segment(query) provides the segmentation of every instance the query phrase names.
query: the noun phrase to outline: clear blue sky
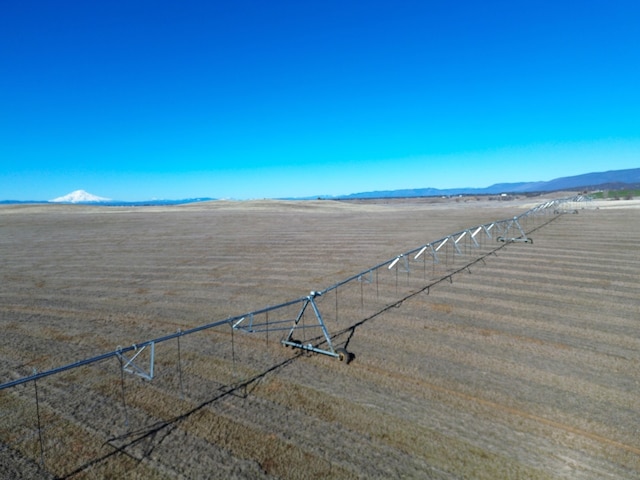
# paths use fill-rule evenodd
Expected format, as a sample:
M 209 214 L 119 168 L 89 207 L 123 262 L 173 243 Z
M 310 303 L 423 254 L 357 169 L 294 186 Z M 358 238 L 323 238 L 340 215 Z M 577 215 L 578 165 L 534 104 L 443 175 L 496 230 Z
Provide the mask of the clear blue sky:
M 501 182 L 536 181 L 590 172 L 640 167 L 640 2 L 633 0 L 424 1 L 272 0 L 179 1 L 145 0 L 107 1 L 23 0 L 3 2 L 0 12 L 0 199 L 50 199 L 78 189 L 118 200 L 197 197 L 236 198 L 293 197 L 421 187 L 482 187 Z

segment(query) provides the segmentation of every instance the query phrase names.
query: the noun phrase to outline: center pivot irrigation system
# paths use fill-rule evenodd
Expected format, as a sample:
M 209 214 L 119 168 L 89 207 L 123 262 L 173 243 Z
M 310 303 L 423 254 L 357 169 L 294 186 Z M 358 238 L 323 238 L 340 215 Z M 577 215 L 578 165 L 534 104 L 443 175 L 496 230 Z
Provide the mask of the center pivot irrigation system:
M 354 356 L 344 348 L 335 348 L 315 299 L 352 281 L 371 283 L 375 274 L 382 269 L 390 270 L 399 266 L 406 272 L 410 272 L 410 261 L 416 261 L 424 255 L 430 256 L 434 264 L 440 264 L 439 252 L 448 244 L 453 247 L 455 254 L 463 255 L 459 245 L 466 236 L 474 248 L 480 248 L 479 237 L 483 235 L 490 240 L 495 235 L 496 241 L 506 243 L 533 243 L 533 239 L 528 237 L 520 222 L 536 215 L 551 212 L 558 214 L 571 212 L 577 214 L 577 210 L 566 210 L 561 207 L 570 203 L 590 201 L 588 196 L 579 195 L 546 202 L 535 207 L 518 216 L 469 228 L 408 251 L 328 287 L 320 291 L 311 291 L 309 295 L 294 302 L 302 302 L 302 306 L 292 325 L 288 326 L 275 326 L 274 323 L 288 323 L 287 321 L 254 323 L 255 313 L 244 316 L 233 323 L 233 328 L 250 333 L 283 330 L 288 332 L 280 342 L 284 346 L 330 356 L 348 363 Z M 309 306 L 312 308 L 317 324 L 307 325 L 300 322 Z M 308 337 L 303 331 L 307 329 L 320 330 L 320 334 L 313 337 L 313 342 L 302 342 L 296 337 Z M 277 309 L 285 304 L 273 307 Z
M 532 239 L 528 237 L 521 223 L 540 214 L 577 213 L 577 210 L 563 209 L 569 205 L 590 201 L 591 197 L 579 195 L 545 202 L 516 217 L 484 224 L 466 229 L 410 250 L 319 291 L 313 290 L 307 296 L 193 328 L 125 347 L 118 347 L 116 350 L 53 369 L 34 373 L 28 376 L 0 384 L 0 390 L 5 389 L 113 357 L 117 357 L 123 371 L 150 380 L 154 378 L 155 345 L 184 336 L 228 324 L 234 330 L 252 333 L 280 331 L 286 332 L 281 340 L 282 345 L 296 349 L 326 355 L 348 363 L 354 357 L 344 348 L 336 348 L 318 306 L 318 298 L 351 282 L 371 283 L 380 271 L 396 269 L 396 287 L 398 270 L 409 272 L 411 262 L 422 258 L 425 263 L 427 256 L 431 258 L 434 265 L 439 264 L 446 247 L 453 248 L 454 254 L 462 255 L 460 245 L 463 240 L 475 248 L 480 248 L 479 239 L 483 237 L 505 243 L 518 242 L 532 243 Z M 269 319 L 269 312 L 288 312 L 290 307 L 300 305 L 298 312 L 294 319 Z M 309 309 L 316 320 L 310 324 L 302 320 Z M 302 341 L 297 338 L 312 339 Z

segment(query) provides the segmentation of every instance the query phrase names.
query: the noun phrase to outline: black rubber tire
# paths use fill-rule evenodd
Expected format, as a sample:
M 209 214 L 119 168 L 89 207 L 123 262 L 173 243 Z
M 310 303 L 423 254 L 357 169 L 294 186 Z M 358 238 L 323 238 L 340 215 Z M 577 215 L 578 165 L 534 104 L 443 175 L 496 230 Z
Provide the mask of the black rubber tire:
M 349 363 L 351 360 L 351 355 L 346 349 L 341 347 L 336 349 L 336 352 L 340 361 L 343 362 Z

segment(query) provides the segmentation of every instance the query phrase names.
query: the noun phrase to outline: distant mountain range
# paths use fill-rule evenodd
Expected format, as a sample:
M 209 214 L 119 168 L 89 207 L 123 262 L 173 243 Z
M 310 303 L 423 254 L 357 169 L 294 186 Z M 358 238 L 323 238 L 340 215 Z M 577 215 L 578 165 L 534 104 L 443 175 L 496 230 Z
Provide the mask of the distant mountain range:
M 83 190 L 77 190 L 68 194 L 49 201 L 49 203 L 85 204 L 92 204 L 104 206 L 139 206 L 162 205 L 170 205 L 192 203 L 201 201 L 214 200 L 211 198 L 195 198 L 175 200 L 157 200 L 137 201 L 131 202 L 114 200 L 94 195 Z
M 449 189 L 423 188 L 365 192 L 339 196 L 330 196 L 322 195 L 297 199 L 333 199 L 337 200 L 346 199 L 422 197 L 462 195 L 527 194 L 572 190 L 594 190 L 603 189 L 618 190 L 628 188 L 640 188 L 640 168 L 590 173 L 574 176 L 557 178 L 549 181 L 506 183 L 495 184 L 484 188 L 455 188 Z M 33 203 L 51 203 L 88 204 L 108 206 L 135 206 L 174 205 L 215 200 L 215 198 L 205 197 L 171 200 L 153 200 L 129 202 L 113 200 L 91 194 L 83 190 L 77 190 L 68 194 L 49 201 L 27 201 L 1 200 L 0 204 Z
M 65 195 L 48 201 L 40 201 L 36 200 L 26 201 L 4 200 L 0 201 L 0 204 L 23 204 L 46 203 L 71 204 L 110 206 L 143 206 L 166 205 L 174 205 L 191 203 L 214 200 L 214 198 L 205 197 L 171 200 L 170 199 L 135 201 L 120 201 L 98 196 L 82 190 L 77 190 Z
M 427 188 L 405 189 L 386 191 L 376 191 L 350 194 L 345 196 L 331 197 L 320 197 L 324 198 L 349 199 L 419 197 L 461 195 L 488 195 L 505 193 L 510 194 L 526 194 L 570 190 L 587 190 L 610 189 L 636 188 L 640 187 L 640 168 L 590 173 L 574 176 L 557 178 L 549 181 L 506 183 L 495 184 L 484 188 L 457 188 L 447 189 Z

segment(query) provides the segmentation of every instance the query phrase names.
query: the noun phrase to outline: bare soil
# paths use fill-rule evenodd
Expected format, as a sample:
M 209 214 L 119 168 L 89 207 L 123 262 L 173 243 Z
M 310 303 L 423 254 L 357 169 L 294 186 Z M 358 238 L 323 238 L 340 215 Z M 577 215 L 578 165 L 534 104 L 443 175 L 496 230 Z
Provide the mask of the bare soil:
M 640 259 L 639 207 L 621 201 L 573 207 L 563 214 L 548 214 L 525 225 L 534 243 L 500 243 L 484 235 L 477 247 L 467 238 L 459 244 L 461 255 L 448 245 L 441 249 L 437 265 L 428 254 L 404 268 L 387 269 L 340 287 L 316 300 L 336 346 L 346 347 L 356 358 L 349 363 L 280 346 L 281 332 L 247 334 L 224 325 L 156 345 L 154 379 L 148 381 L 123 371 L 116 357 L 0 391 L 0 478 L 406 478 L 631 479 L 640 477 Z M 167 207 L 123 208 L 53 205 L 0 206 L 0 383 L 194 327 L 306 296 L 416 247 L 473 226 L 518 215 L 544 198 L 503 201 L 466 198 L 432 201 L 404 199 L 350 202 L 215 202 Z M 259 319 L 271 323 L 296 317 L 299 305 Z M 138 357 L 142 366 L 150 357 L 147 349 Z M 305 313 L 303 322 L 314 323 L 313 316 Z

